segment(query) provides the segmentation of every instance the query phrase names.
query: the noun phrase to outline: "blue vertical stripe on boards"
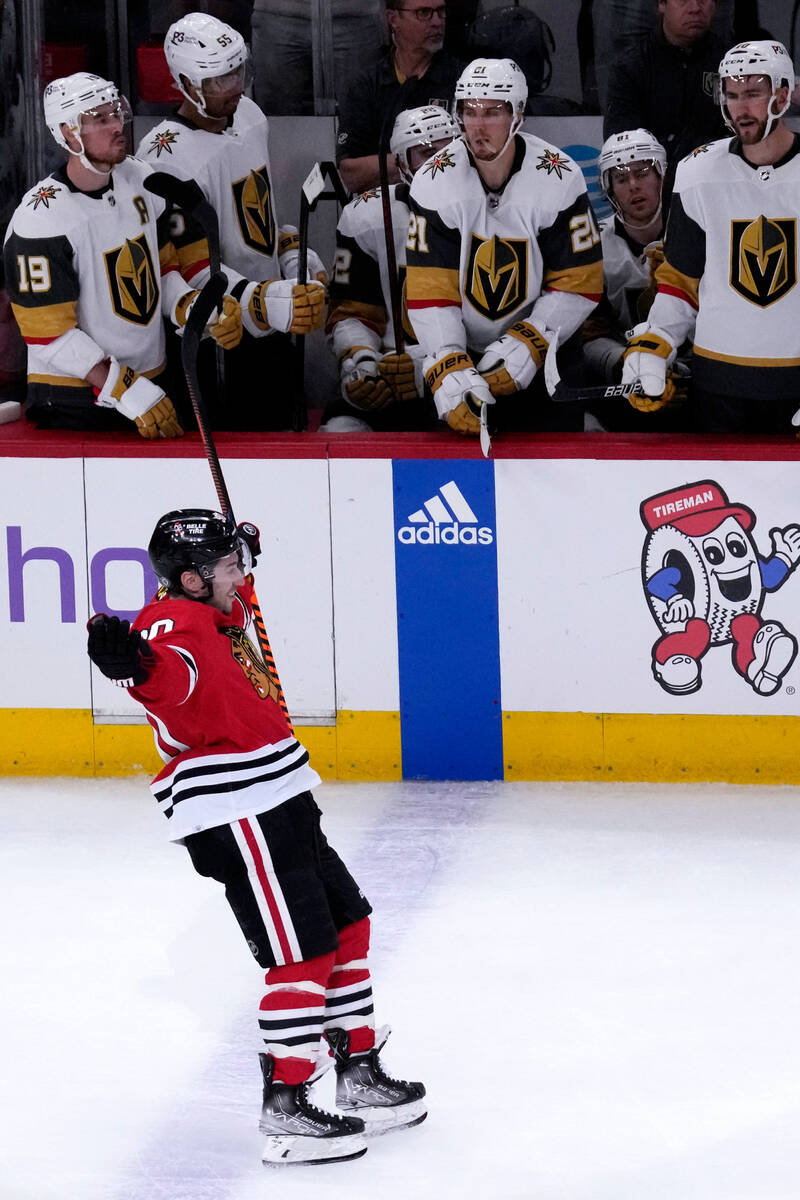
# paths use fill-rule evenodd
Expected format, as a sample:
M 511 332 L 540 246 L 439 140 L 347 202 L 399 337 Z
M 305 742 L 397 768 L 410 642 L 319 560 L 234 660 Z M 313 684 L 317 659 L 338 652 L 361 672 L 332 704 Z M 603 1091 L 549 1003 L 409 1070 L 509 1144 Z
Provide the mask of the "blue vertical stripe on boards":
M 403 778 L 408 779 L 502 779 L 503 773 L 494 466 L 490 460 L 394 460 L 393 465 L 394 520 L 400 702 Z

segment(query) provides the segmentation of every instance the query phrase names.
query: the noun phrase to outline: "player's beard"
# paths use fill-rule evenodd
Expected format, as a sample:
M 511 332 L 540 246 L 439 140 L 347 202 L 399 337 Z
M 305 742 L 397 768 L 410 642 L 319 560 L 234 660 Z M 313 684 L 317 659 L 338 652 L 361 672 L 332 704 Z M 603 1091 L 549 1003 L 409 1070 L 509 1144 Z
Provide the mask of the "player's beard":
M 736 125 L 736 131 L 742 144 L 747 145 L 757 144 L 765 138 L 768 117 L 761 120 L 756 120 L 754 124 L 750 124 L 743 130 L 739 129 L 739 124 Z

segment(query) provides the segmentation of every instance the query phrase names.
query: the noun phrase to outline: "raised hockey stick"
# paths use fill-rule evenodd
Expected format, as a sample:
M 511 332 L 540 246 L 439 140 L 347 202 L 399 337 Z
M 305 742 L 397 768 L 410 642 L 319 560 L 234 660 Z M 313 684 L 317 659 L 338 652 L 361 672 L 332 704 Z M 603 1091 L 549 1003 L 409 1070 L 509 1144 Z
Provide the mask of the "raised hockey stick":
M 221 271 L 210 277 L 193 304 L 184 331 L 182 345 L 182 363 L 190 399 L 209 465 L 222 514 L 235 526 L 235 519 L 229 494 L 207 417 L 198 378 L 197 365 L 199 345 L 208 320 L 220 304 L 227 287 L 227 278 Z M 258 640 L 265 664 L 278 692 L 278 702 L 291 728 L 291 720 L 256 594 L 253 587 L 252 604 Z
M 194 219 L 204 231 L 209 249 L 209 266 L 212 277 L 221 271 L 221 254 L 218 215 L 195 180 L 183 180 L 166 172 L 154 172 L 145 179 L 145 187 L 152 193 L 166 200 L 182 210 Z M 215 355 L 217 390 L 220 397 L 225 395 L 225 380 L 224 351 L 220 345 L 215 345 Z
M 305 282 L 307 271 L 308 236 L 309 217 L 320 199 L 335 199 L 342 208 L 349 200 L 335 163 L 327 162 L 315 163 L 301 188 L 297 270 L 297 282 Z M 295 340 L 297 362 L 296 367 L 293 426 L 295 431 L 302 431 L 307 426 L 307 408 L 305 394 L 305 335 L 297 334 Z M 326 191 L 325 179 L 330 180 L 332 191 Z

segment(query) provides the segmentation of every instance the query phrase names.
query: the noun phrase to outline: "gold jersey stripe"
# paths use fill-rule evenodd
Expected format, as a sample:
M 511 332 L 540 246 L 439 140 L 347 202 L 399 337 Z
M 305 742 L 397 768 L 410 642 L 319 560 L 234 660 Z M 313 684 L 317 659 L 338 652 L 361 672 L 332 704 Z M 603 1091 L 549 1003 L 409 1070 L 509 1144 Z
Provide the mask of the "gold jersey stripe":
M 459 273 L 457 269 L 409 266 L 407 270 L 406 291 L 410 308 L 421 302 L 440 302 L 461 304 L 461 293 Z
M 707 349 L 696 344 L 694 344 L 694 354 L 709 359 L 739 366 L 744 366 L 756 368 L 769 367 L 784 367 L 788 368 L 800 366 L 800 358 L 767 358 L 761 357 L 728 355 Z
M 345 299 L 334 303 L 330 309 L 326 329 L 329 334 L 333 327 L 340 321 L 351 318 L 356 319 L 374 330 L 382 337 L 385 332 L 387 324 L 387 314 L 384 307 L 349 299 Z
M 27 341 L 45 340 L 53 340 L 77 325 L 76 301 L 66 301 L 61 303 L 36 307 L 26 307 L 12 302 L 12 309 L 23 338 Z
M 658 285 L 685 293 L 691 304 L 697 309 L 699 305 L 698 292 L 700 279 L 687 276 L 682 273 L 665 260 L 658 267 L 656 271 L 656 281 Z
M 194 242 L 179 246 L 177 250 L 177 259 L 182 275 L 187 271 L 209 262 L 209 248 L 206 239 L 201 239 Z
M 542 290 L 548 290 L 579 294 L 588 298 L 595 298 L 599 300 L 603 291 L 603 279 L 602 260 L 596 262 L 577 267 L 569 267 L 545 271 L 543 276 Z
M 172 242 L 169 242 L 159 248 L 159 263 L 161 274 L 165 274 L 169 270 L 174 269 L 178 270 L 180 266 L 177 252 Z

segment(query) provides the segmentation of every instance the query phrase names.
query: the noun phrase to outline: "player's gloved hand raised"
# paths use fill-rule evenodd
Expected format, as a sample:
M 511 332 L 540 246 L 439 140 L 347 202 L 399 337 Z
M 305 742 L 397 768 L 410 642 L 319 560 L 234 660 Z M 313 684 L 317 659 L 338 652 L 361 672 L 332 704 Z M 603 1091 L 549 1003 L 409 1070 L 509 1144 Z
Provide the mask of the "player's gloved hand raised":
M 237 525 L 237 532 L 242 549 L 242 571 L 246 576 L 257 565 L 258 557 L 261 553 L 260 540 L 260 531 L 255 525 L 249 522 L 242 522 Z
M 512 326 L 498 339 L 488 346 L 477 365 L 478 369 L 495 397 L 507 395 L 523 390 L 531 383 L 537 371 L 544 361 L 549 343 L 548 330 L 543 335 L 531 322 L 519 321 Z
M 297 277 L 297 264 L 299 257 L 299 236 L 297 228 L 291 225 L 281 226 L 278 247 L 278 257 L 282 276 L 286 279 Z M 307 281 L 315 280 L 327 287 L 328 275 L 325 266 L 318 254 L 311 247 L 307 247 Z
M 241 296 L 243 322 L 248 331 L 256 336 L 261 336 L 272 330 L 299 335 L 306 335 L 321 327 L 324 320 L 325 291 L 321 283 L 298 284 L 293 278 L 247 285 Z
M 241 308 L 238 301 L 231 295 L 224 295 L 221 311 L 214 313 L 206 326 L 206 331 L 225 350 L 232 349 L 240 343 L 243 333 Z M 193 290 L 184 294 L 177 303 L 174 310 L 174 320 L 179 332 L 185 326 L 192 308 L 199 294 L 199 290 Z
M 401 402 L 414 400 L 418 398 L 418 394 L 415 375 L 414 360 L 406 353 L 390 353 L 383 356 L 378 363 L 378 369 L 381 377 L 390 387 L 396 399 Z
M 378 410 L 391 403 L 394 398 L 390 385 L 379 373 L 379 361 L 374 351 L 367 347 L 354 347 L 345 354 L 340 363 L 341 389 L 344 399 L 355 408 L 361 410 Z
M 150 648 L 137 630 L 131 630 L 129 621 L 102 613 L 92 617 L 87 624 L 88 636 L 87 649 L 89 657 L 103 674 L 117 685 L 127 688 L 141 685 L 147 679 L 153 656 Z
M 674 397 L 674 389 L 666 395 L 667 379 L 667 368 L 675 360 L 676 350 L 665 332 L 647 322 L 643 322 L 630 331 L 628 345 L 623 358 L 622 384 L 639 383 L 640 392 L 632 392 L 628 397 L 630 405 L 642 412 L 655 411 L 665 406 Z
M 95 403 L 102 407 L 116 408 L 122 415 L 135 422 L 140 435 L 146 439 L 179 437 L 184 433 L 178 421 L 173 404 L 161 389 L 145 376 L 138 374 L 133 368 L 120 363 L 112 357 L 108 361 L 108 374 L 102 388 L 97 394 Z
M 481 412 L 484 404 L 494 404 L 494 398 L 485 381 L 475 368 L 469 355 L 458 347 L 443 349 L 440 357 L 429 356 L 424 362 L 425 380 L 432 393 L 438 414 L 454 431 L 467 435 L 479 435 L 481 428 Z

